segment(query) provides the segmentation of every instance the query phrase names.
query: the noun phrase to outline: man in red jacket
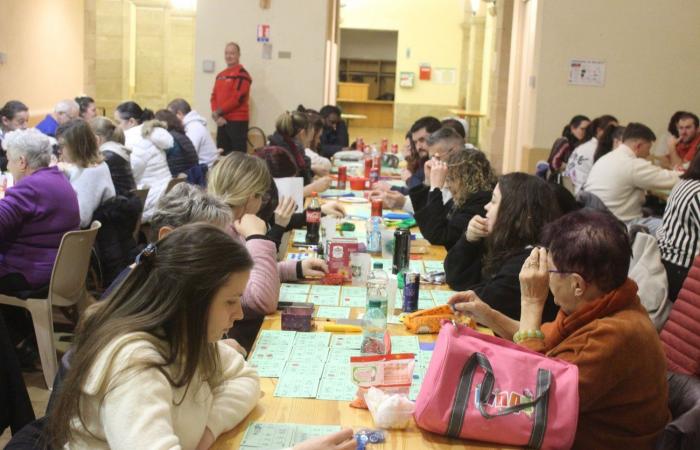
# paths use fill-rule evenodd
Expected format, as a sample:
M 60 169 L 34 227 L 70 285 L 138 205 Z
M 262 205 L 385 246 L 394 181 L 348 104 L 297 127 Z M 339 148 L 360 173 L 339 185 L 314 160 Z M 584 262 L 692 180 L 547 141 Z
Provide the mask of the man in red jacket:
M 217 75 L 211 97 L 211 104 L 212 116 L 217 124 L 217 146 L 224 149 L 224 155 L 234 151 L 247 152 L 247 135 L 249 116 L 249 93 L 252 80 L 249 74 L 239 62 L 240 56 L 240 48 L 238 44 L 231 42 L 226 45 L 225 52 L 225 60 L 228 67 Z

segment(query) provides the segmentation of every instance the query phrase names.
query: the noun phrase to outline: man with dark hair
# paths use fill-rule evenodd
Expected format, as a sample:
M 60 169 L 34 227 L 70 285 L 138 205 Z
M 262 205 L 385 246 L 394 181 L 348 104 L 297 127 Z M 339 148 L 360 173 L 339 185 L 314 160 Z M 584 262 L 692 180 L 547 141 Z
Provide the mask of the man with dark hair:
M 670 155 L 672 165 L 677 166 L 685 163 L 691 161 L 698 150 L 700 146 L 700 122 L 697 115 L 690 112 L 684 112 L 677 118 L 676 126 L 678 133 L 678 141 L 674 150 Z
M 440 129 L 443 126 L 437 118 L 430 116 L 424 116 L 414 122 L 410 129 L 411 137 L 419 154 L 424 155 L 428 155 L 428 149 L 427 140 L 430 135 Z
M 341 116 L 341 111 L 337 106 L 331 105 L 324 105 L 319 112 L 323 121 L 323 129 L 320 138 L 319 153 L 326 158 L 330 158 L 337 152 L 349 146 L 349 139 L 347 127 Z
M 653 236 L 661 224 L 661 219 L 657 217 L 643 217 L 642 208 L 647 190 L 670 190 L 679 180 L 678 172 L 659 168 L 646 159 L 649 155 L 651 147 L 656 138 L 651 129 L 641 123 L 629 123 L 626 128 L 622 138 L 622 145 L 600 158 L 594 165 L 584 186 L 584 190 L 598 197 L 613 214 L 629 226 L 636 224 L 646 226 Z
M 207 121 L 196 111 L 192 110 L 188 102 L 181 98 L 176 98 L 169 103 L 167 108 L 177 116 L 183 124 L 187 137 L 192 141 L 198 156 L 199 164 L 205 164 L 211 167 L 218 156 L 218 151 L 216 146 L 207 127 Z

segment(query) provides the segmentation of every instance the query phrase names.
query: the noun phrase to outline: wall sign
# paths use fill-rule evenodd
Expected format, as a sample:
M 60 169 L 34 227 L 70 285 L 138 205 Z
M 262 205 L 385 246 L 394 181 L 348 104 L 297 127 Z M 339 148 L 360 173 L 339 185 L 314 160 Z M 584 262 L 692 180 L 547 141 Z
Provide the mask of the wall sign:
M 425 63 L 421 63 L 423 64 L 420 64 L 419 74 L 419 78 L 420 80 L 429 81 L 431 78 L 431 68 L 430 64 Z
M 600 87 L 604 86 L 605 82 L 606 63 L 601 60 L 579 59 L 571 59 L 569 63 L 569 75 L 568 82 L 570 85 L 591 86 L 595 86 Z
M 400 72 L 399 82 L 399 86 L 405 88 L 412 88 L 414 85 L 414 73 L 412 72 Z
M 266 24 L 261 24 L 257 26 L 257 42 L 269 42 L 270 30 L 270 25 Z

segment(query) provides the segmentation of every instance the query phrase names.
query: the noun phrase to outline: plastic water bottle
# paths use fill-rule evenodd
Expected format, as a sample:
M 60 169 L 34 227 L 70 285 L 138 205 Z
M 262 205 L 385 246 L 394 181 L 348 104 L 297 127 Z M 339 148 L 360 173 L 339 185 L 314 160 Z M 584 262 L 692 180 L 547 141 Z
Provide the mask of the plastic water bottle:
M 364 354 L 384 354 L 386 350 L 384 343 L 384 337 L 387 325 L 387 320 L 386 316 L 382 310 L 382 302 L 378 300 L 369 300 L 363 319 L 362 325 L 363 331 L 363 337 L 360 351 Z
M 367 243 L 367 251 L 371 253 L 380 253 L 382 250 L 382 240 L 381 238 L 383 226 L 384 226 L 382 216 L 382 199 L 374 199 L 371 203 L 371 216 L 367 223 L 366 229 Z
M 369 310 L 369 303 L 373 301 L 379 302 L 383 313 L 386 319 L 387 313 L 387 307 L 389 298 L 388 295 L 388 284 L 389 280 L 388 275 L 383 269 L 383 264 L 379 262 L 375 262 L 373 265 L 373 269 L 368 276 L 367 283 L 367 307 Z

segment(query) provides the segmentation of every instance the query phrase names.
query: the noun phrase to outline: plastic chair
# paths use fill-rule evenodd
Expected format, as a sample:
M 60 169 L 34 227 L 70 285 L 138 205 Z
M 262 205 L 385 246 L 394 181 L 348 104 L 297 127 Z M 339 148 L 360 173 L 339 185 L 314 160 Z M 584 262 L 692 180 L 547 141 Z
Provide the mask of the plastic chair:
M 85 303 L 89 297 L 86 287 L 86 281 L 92 249 L 97 233 L 102 224 L 98 221 L 93 221 L 89 229 L 64 233 L 58 250 L 47 293 L 45 289 L 34 291 L 15 297 L 0 294 L 0 304 L 4 304 L 24 308 L 30 312 L 35 331 L 42 368 L 47 387 L 51 390 L 58 367 L 54 339 L 52 306 L 67 307 Z

